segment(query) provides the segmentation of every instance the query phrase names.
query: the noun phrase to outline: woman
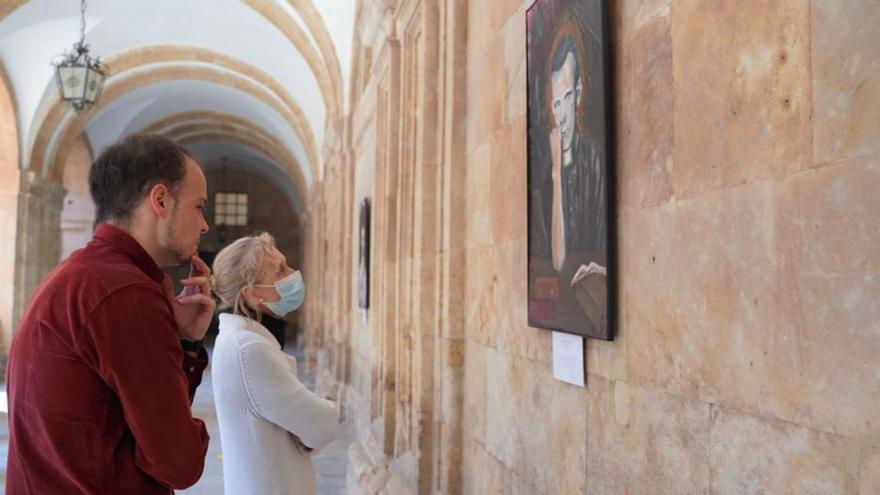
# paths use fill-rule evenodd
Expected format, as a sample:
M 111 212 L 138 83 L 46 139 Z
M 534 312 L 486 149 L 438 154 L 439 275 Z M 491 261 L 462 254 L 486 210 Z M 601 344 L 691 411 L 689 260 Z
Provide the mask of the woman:
M 283 254 L 278 251 L 270 234 L 264 234 L 238 239 L 218 254 L 213 265 L 213 285 L 223 307 L 232 311 L 220 315 L 220 327 L 212 359 L 212 377 L 223 452 L 224 487 L 226 495 L 316 493 L 316 475 L 309 453 L 327 445 L 334 437 L 338 428 L 335 405 L 310 392 L 297 378 L 295 359 L 282 352 L 276 339 L 260 322 L 263 314 L 280 318 L 297 309 L 303 302 L 305 288 L 301 274 L 289 267 Z

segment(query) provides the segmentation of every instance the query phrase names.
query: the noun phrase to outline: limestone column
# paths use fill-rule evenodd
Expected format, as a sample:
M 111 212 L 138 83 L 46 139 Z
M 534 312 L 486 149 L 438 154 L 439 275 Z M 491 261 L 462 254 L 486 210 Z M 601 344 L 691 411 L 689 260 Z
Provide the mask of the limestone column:
M 24 172 L 21 177 L 18 204 L 16 247 L 12 324 L 16 324 L 37 285 L 60 261 L 61 243 L 61 212 L 66 191 L 60 183 L 39 176 L 31 172 Z
M 0 239 L 4 239 L 0 244 L 0 354 L 5 356 L 9 343 L 15 319 L 14 314 L 16 262 L 16 233 L 18 222 L 19 202 L 19 194 L 22 172 L 16 168 L 0 168 Z

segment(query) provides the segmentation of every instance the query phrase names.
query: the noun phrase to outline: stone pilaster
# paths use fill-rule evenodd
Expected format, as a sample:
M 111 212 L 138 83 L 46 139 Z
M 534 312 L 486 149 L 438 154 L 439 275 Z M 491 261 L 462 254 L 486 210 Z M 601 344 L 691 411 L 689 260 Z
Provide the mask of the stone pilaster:
M 61 213 L 66 192 L 62 185 L 54 181 L 38 176 L 30 171 L 21 175 L 18 204 L 16 246 L 12 324 L 16 325 L 32 294 L 40 282 L 60 261 L 61 237 Z

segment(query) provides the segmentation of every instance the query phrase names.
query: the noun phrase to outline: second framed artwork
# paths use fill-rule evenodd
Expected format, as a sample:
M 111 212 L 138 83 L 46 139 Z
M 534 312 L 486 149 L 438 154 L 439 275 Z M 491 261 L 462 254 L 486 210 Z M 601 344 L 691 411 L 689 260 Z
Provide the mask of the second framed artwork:
M 613 282 L 615 278 L 613 243 L 613 170 L 609 96 L 609 68 L 606 26 L 606 3 L 601 0 L 537 0 L 526 13 L 527 50 L 528 178 L 528 325 L 606 340 L 613 340 Z
M 358 297 L 358 307 L 366 310 L 369 306 L 369 277 L 370 255 L 370 202 L 369 198 L 363 198 L 359 205 L 358 246 L 358 275 L 357 279 Z

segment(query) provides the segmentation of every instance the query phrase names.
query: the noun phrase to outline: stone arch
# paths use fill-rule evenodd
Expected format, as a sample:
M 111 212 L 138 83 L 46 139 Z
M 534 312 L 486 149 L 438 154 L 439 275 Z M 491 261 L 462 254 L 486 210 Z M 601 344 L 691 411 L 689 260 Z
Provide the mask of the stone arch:
M 219 140 L 236 142 L 255 149 L 276 162 L 291 178 L 298 194 L 303 198 L 308 190 L 296 159 L 290 154 L 277 146 L 277 139 L 272 137 L 261 134 L 258 130 L 215 123 L 190 123 L 171 128 L 161 134 L 184 145 L 199 141 L 205 141 L 204 136 L 223 138 Z
M 0 64 L 0 169 L 18 169 L 20 160 L 19 149 L 19 139 L 17 113 L 14 95 L 12 91 L 12 87 L 7 78 L 4 68 Z
M 0 238 L 5 239 L 0 245 L 0 286 L 9 289 L 0 291 L 0 354 L 5 354 L 11 339 L 13 325 L 15 324 L 16 312 L 15 308 L 17 297 L 15 289 L 17 277 L 16 268 L 16 255 L 18 243 L 17 220 L 19 213 L 19 196 L 21 180 L 17 110 L 13 93 L 2 64 L 0 64 Z
M 207 126 L 205 128 L 184 134 L 166 136 L 184 146 L 204 141 L 224 141 L 236 143 L 254 149 L 279 164 L 287 170 L 299 170 L 291 156 L 286 156 L 258 138 L 252 135 L 243 133 L 239 131 L 218 129 Z M 302 198 L 307 198 L 306 194 L 308 190 L 305 186 L 301 173 L 297 172 L 296 174 L 290 173 L 298 194 Z M 303 210 L 307 209 L 307 205 L 303 203 Z
M 30 154 L 28 160 L 31 169 L 46 174 L 56 174 L 63 163 L 64 145 L 68 145 L 98 111 L 125 94 L 148 84 L 177 79 L 192 79 L 222 84 L 242 91 L 261 100 L 271 108 L 283 108 L 286 112 L 280 112 L 303 144 L 310 162 L 311 173 L 315 176 L 318 156 L 314 138 L 301 110 L 291 96 L 272 78 L 258 69 L 232 58 L 206 49 L 166 45 L 157 47 L 140 48 L 121 53 L 109 58 L 107 64 L 116 76 L 110 79 L 100 102 L 94 107 L 73 118 L 63 133 L 52 153 L 48 153 L 53 137 L 71 112 L 65 103 L 59 98 L 57 93 L 53 94 L 51 101 L 35 120 L 35 129 L 29 146 Z M 200 65 L 188 67 L 178 65 L 147 71 L 137 70 L 145 66 L 168 62 L 185 61 L 210 64 L 237 74 L 239 79 L 232 82 L 227 73 Z
M 271 0 L 239 0 L 261 15 L 282 33 L 301 54 L 315 75 L 326 109 L 326 118 L 336 126 L 342 111 L 342 93 L 341 72 L 332 42 L 328 42 L 329 36 L 319 14 L 309 0 L 290 0 L 290 4 L 299 12 L 308 29 L 313 35 L 321 56 L 317 52 L 302 28 Z M 9 0 L 0 4 L 0 21 L 22 6 L 30 0 Z
M 299 197 L 299 192 L 294 184 L 287 184 L 279 177 L 290 178 L 287 173 L 275 164 L 271 163 L 263 157 L 235 154 L 227 158 L 227 166 L 230 170 L 251 173 L 270 183 L 283 193 L 286 200 L 286 204 L 297 217 L 302 218 L 305 213 L 303 205 L 304 199 Z M 223 157 L 213 156 L 201 162 L 207 176 L 214 173 L 222 167 Z
M 327 120 L 336 126 L 341 114 L 341 105 L 342 95 L 340 74 L 333 75 L 333 71 L 323 63 L 321 58 L 302 29 L 295 20 L 288 16 L 280 6 L 270 0 L 240 0 L 264 17 L 280 31 L 298 49 L 317 78 L 322 94 L 327 112 Z M 304 13 L 300 12 L 308 26 Z
M 163 134 L 170 138 L 175 139 L 194 133 L 221 132 L 232 135 L 239 133 L 253 138 L 262 145 L 264 150 L 277 150 L 283 159 L 278 162 L 290 176 L 296 185 L 297 194 L 306 199 L 308 190 L 302 177 L 298 163 L 293 155 L 283 152 L 287 149 L 280 140 L 275 136 L 249 120 L 239 116 L 230 114 L 210 111 L 191 111 L 169 116 L 152 123 L 142 128 L 140 132 Z
M 190 122 L 207 121 L 216 122 L 255 128 L 259 128 L 259 126 L 246 118 L 228 113 L 218 112 L 206 110 L 200 111 L 189 111 L 171 115 L 155 121 L 141 128 L 138 132 L 152 133 L 159 132 L 183 123 Z

